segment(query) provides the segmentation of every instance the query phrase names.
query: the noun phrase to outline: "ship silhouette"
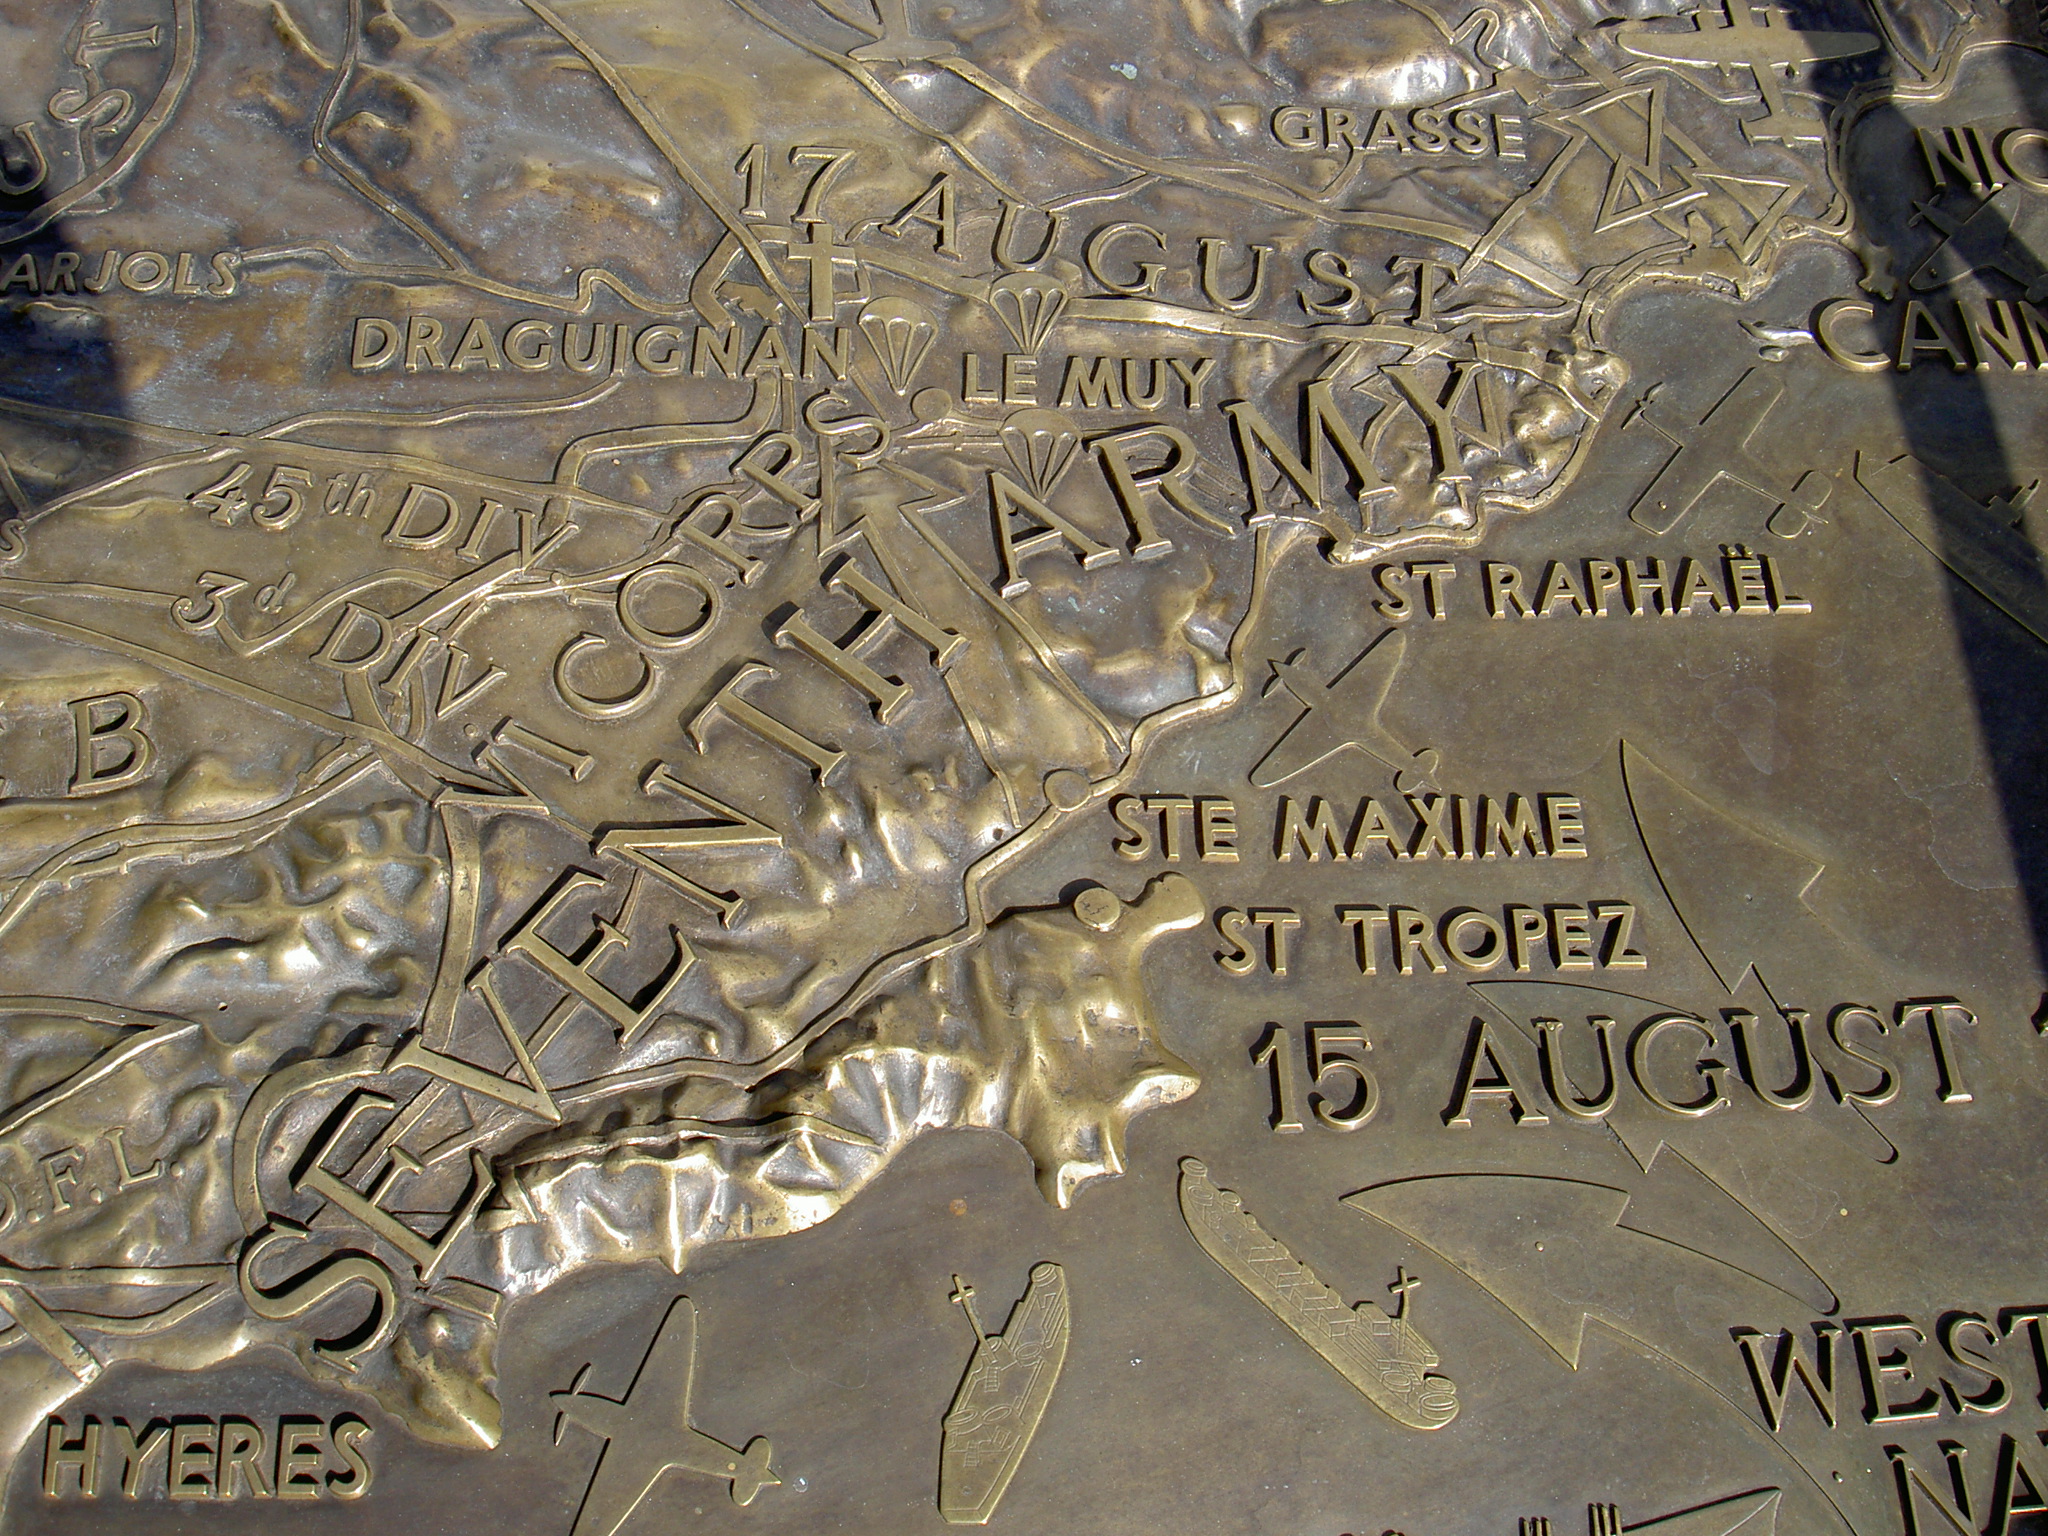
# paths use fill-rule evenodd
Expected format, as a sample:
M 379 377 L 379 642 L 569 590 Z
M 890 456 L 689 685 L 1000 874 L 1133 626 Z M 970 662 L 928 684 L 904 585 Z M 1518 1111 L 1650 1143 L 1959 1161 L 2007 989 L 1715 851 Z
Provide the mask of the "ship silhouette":
M 973 1306 L 974 1290 L 955 1276 L 954 1301 L 961 1305 L 977 1337 L 976 1349 L 944 1422 L 939 1501 L 941 1517 L 953 1524 L 986 1524 L 1022 1461 L 1062 1369 L 1070 1329 L 1065 1271 L 1049 1261 L 1033 1266 L 1029 1288 L 1012 1310 L 1000 1334 L 985 1333 Z

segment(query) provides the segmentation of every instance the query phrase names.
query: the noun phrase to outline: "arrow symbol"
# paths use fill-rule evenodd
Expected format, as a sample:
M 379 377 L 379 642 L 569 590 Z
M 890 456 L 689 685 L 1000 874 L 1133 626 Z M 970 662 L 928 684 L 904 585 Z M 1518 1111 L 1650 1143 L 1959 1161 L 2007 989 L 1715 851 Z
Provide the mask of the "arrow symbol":
M 1839 1304 L 1830 1287 L 1759 1221 L 1680 1155 L 1674 1153 L 1644 1196 L 1603 1184 L 1541 1175 L 1461 1174 L 1427 1176 L 1376 1186 L 1343 1198 L 1344 1205 L 1384 1222 L 1432 1251 L 1483 1287 L 1572 1369 L 1579 1369 L 1585 1324 L 1594 1320 L 1664 1354 L 1697 1334 L 1678 1297 L 1710 1287 L 1753 1299 L 1758 1286 L 1776 1294 L 1767 1304 L 1778 1311 L 1788 1299 L 1803 1312 L 1833 1313 Z M 1714 1198 L 1731 1218 L 1714 1224 L 1737 1228 L 1729 1245 L 1770 1271 L 1769 1278 L 1699 1246 L 1703 1230 L 1695 1216 L 1704 1199 Z M 1717 1249 L 1725 1234 L 1712 1232 Z M 1713 1366 L 1702 1359 L 1699 1374 Z
M 1810 899 L 1826 868 L 1819 858 L 1758 830 L 1715 807 L 1624 741 L 1621 747 L 1623 779 L 1631 811 L 1654 872 L 1681 923 L 1726 990 L 1732 994 L 1764 955 L 1773 961 L 1838 960 L 1842 949 L 1854 946 L 1824 920 Z

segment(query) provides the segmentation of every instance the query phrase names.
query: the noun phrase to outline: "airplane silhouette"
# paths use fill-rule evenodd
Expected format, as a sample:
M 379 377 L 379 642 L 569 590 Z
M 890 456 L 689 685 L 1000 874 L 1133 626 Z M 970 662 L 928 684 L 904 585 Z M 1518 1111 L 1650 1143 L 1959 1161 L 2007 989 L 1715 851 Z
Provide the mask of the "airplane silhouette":
M 1769 526 L 1773 532 L 1790 538 L 1803 530 L 1808 519 L 1817 520 L 1831 493 L 1832 482 L 1817 471 L 1809 471 L 1787 492 L 1750 449 L 1768 414 L 1783 397 L 1785 385 L 1777 373 L 1751 368 L 1694 428 L 1667 422 L 1656 408 L 1657 386 L 1647 390 L 1625 425 L 1643 424 L 1670 442 L 1676 450 L 1630 510 L 1631 519 L 1654 533 L 1667 532 L 1690 513 L 1717 481 L 1725 478 L 1773 503 Z
M 690 1427 L 689 1404 L 695 1361 L 697 1310 L 688 1297 L 678 1297 L 671 1305 L 624 1398 L 616 1400 L 582 1390 L 592 1367 L 586 1363 L 568 1389 L 549 1394 L 561 1404 L 554 1425 L 554 1441 L 559 1446 L 565 1425 L 572 1423 L 605 1440 L 571 1536 L 613 1536 L 668 1470 L 680 1470 L 729 1481 L 731 1497 L 740 1507 L 751 1503 L 762 1487 L 780 1484 L 770 1465 L 772 1449 L 767 1437 L 754 1438 L 738 1451 Z
M 1826 132 L 1819 118 L 1794 117 L 1785 111 L 1779 71 L 1789 80 L 1801 67 L 1875 51 L 1880 45 L 1875 35 L 1859 32 L 1814 32 L 1792 28 L 1776 8 L 1767 6 L 1760 26 L 1750 0 L 1722 0 L 1726 24 L 1710 26 L 1706 7 L 1694 12 L 1694 32 L 1670 32 L 1632 21 L 1616 28 L 1615 39 L 1626 50 L 1642 58 L 1689 66 L 1719 68 L 1725 77 L 1740 67 L 1751 71 L 1768 115 L 1741 124 L 1749 141 L 1823 141 Z
M 1250 780 L 1259 789 L 1277 786 L 1349 747 L 1357 747 L 1396 772 L 1397 790 L 1432 789 L 1439 756 L 1434 749 L 1411 750 L 1380 723 L 1379 713 L 1405 651 L 1405 633 L 1390 628 L 1325 686 L 1298 664 L 1303 652 L 1270 661 L 1271 675 L 1262 692 L 1267 695 L 1282 686 L 1304 706 L 1304 712 L 1277 739 L 1251 771 Z

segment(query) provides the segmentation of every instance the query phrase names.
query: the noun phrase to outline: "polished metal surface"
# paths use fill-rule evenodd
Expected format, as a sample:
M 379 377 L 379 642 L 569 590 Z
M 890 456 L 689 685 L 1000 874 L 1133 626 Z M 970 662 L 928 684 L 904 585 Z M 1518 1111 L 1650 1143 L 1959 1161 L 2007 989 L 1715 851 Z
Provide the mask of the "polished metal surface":
M 13 1532 L 943 1532 L 1301 1536 L 2015 1536 L 2048 1520 L 2048 737 L 2048 589 L 2038 488 L 2048 432 L 2048 50 L 2035 0 L 1095 0 L 0 0 L 0 1525 Z

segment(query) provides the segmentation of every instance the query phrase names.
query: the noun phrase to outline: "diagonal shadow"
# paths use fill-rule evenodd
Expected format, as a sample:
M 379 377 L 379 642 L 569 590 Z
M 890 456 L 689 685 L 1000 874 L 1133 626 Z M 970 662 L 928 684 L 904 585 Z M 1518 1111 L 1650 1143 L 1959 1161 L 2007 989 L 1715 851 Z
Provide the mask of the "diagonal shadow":
M 2048 618 L 2048 571 L 2007 498 L 2040 474 L 2040 465 L 2016 463 L 2008 432 L 2001 430 L 1993 380 L 2015 362 L 1992 340 L 1976 333 L 1956 299 L 1969 299 L 1990 319 L 2015 321 L 2019 368 L 2048 366 L 2048 333 L 2029 340 L 2020 305 L 2029 297 L 2029 277 L 2047 271 L 2048 250 L 2031 251 L 2015 217 L 2048 191 L 1963 174 L 1975 142 L 1959 137 L 1953 159 L 1923 147 L 1919 128 L 1980 122 L 1989 171 L 1996 172 L 1997 138 L 2008 128 L 2039 128 L 2045 115 L 2028 102 L 2048 86 L 2048 61 L 2021 46 L 2001 46 L 1966 56 L 1946 101 L 1918 99 L 1898 83 L 1909 74 L 1891 54 L 1823 66 L 1816 79 L 1836 125 L 1853 116 L 1849 141 L 1838 145 L 1846 189 L 1865 237 L 1885 244 L 1866 280 L 1870 349 L 1893 356 L 1884 368 L 1911 460 L 1895 471 L 1933 514 L 1918 531 L 1941 564 L 1949 620 L 1992 775 L 2035 958 L 2048 962 L 2048 746 L 2040 726 L 2048 717 L 2048 668 L 2042 665 Z M 1806 0 L 1788 19 L 1801 30 L 1872 26 L 1829 0 Z M 1985 95 L 2009 93 L 2022 109 L 1991 124 L 1982 118 Z M 2024 169 L 2039 179 L 2048 168 L 2044 154 Z
M 127 414 L 110 320 L 92 287 L 104 273 L 120 298 L 120 252 L 111 266 L 98 246 L 74 244 L 69 227 L 60 220 L 27 237 L 0 244 L 0 402 L 0 526 L 27 522 L 53 494 L 126 456 L 130 435 L 122 424 Z M 0 570 L 19 553 L 20 529 L 0 538 Z M 4 224 L 26 199 L 0 197 L 0 224 Z M 7 404 L 31 407 L 34 413 L 6 409 Z M 137 266 L 130 275 L 149 275 Z

